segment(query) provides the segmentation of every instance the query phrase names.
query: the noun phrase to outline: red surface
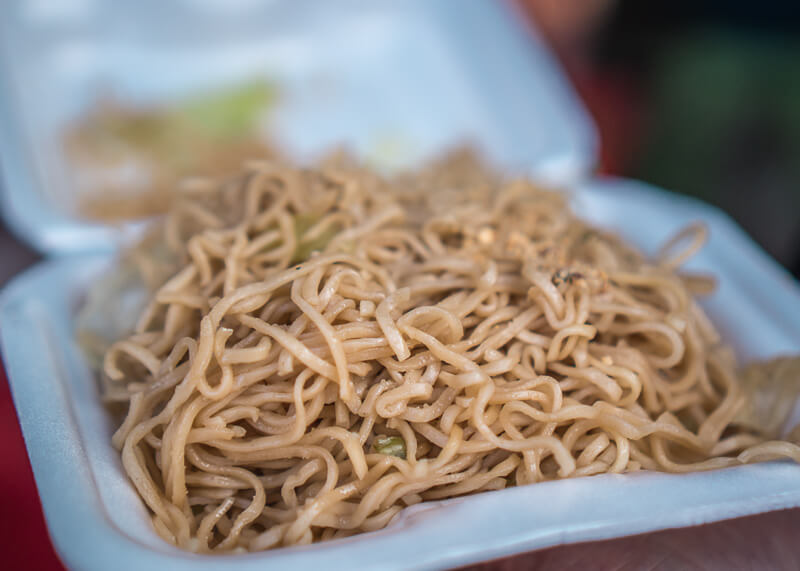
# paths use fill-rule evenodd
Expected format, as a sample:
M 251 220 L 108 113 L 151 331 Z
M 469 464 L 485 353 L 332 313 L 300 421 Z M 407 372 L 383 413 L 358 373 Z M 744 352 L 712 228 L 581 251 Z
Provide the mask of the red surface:
M 59 570 L 65 569 L 56 555 L 48 536 L 38 495 L 3 367 L 0 362 L 0 459 L 0 527 L 0 565 L 3 569 Z
M 601 68 L 592 63 L 592 38 L 614 2 L 610 0 L 512 0 L 510 6 L 522 17 L 534 21 L 537 32 L 553 51 L 592 118 L 599 137 L 599 160 L 598 169 L 602 174 L 625 175 L 635 157 L 641 139 L 646 100 L 636 78 L 620 70 Z
M 615 175 L 625 175 L 633 160 L 638 147 L 641 130 L 642 102 L 634 85 L 623 76 L 612 73 L 601 74 L 590 70 L 567 66 L 566 68 L 576 90 L 583 101 L 596 125 L 599 138 L 600 152 L 599 171 L 604 174 Z

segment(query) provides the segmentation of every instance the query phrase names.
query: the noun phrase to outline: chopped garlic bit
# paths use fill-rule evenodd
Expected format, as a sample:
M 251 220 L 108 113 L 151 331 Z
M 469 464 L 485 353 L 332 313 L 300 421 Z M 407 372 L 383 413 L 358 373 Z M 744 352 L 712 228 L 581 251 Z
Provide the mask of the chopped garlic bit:
M 667 324 L 677 331 L 678 333 L 682 333 L 685 331 L 687 324 L 685 320 L 681 318 L 674 315 L 669 315 L 666 319 Z
M 493 243 L 495 239 L 495 232 L 492 228 L 488 227 L 484 227 L 479 230 L 478 235 L 478 239 L 482 244 L 487 245 Z
M 359 304 L 359 312 L 362 317 L 369 317 L 373 316 L 375 311 L 376 307 L 375 303 L 370 300 L 361 300 Z

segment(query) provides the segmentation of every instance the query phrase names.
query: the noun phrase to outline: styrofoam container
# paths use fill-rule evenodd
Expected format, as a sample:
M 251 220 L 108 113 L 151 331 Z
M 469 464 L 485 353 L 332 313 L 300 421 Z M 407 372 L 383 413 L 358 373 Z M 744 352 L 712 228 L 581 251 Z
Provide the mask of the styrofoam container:
M 115 2 L 108 0 L 7 0 L 0 16 L 0 157 L 5 184 L 0 204 L 10 228 L 40 251 L 53 254 L 112 250 L 135 234 L 140 225 L 107 226 L 82 220 L 76 209 L 75 171 L 61 145 L 64 127 L 87 111 L 100 93 L 110 93 L 125 103 L 149 105 L 261 78 L 277 84 L 280 97 L 267 130 L 280 146 L 301 159 L 308 158 L 342 142 L 364 156 L 389 143 L 395 150 L 388 167 L 407 164 L 458 143 L 474 141 L 498 164 L 566 184 L 589 175 L 597 158 L 595 129 L 547 50 L 513 12 L 511 2 L 480 0 L 454 3 L 447 0 L 339 0 L 330 3 L 313 0 L 202 0 Z
M 13 281 L 0 299 L 0 341 L 14 397 L 52 539 L 65 564 L 76 569 L 269 570 L 442 569 L 557 544 L 600 539 L 709 522 L 800 505 L 800 466 L 785 461 L 683 475 L 648 473 L 606 475 L 536 484 L 441 502 L 425 503 L 406 509 L 384 530 L 316 545 L 234 556 L 201 556 L 182 552 L 159 539 L 151 528 L 145 508 L 123 472 L 118 455 L 109 442 L 113 427 L 100 402 L 96 381 L 74 339 L 74 316 L 89 282 L 111 262 L 108 256 L 79 256 L 45 262 Z M 726 340 L 736 347 L 742 360 L 800 353 L 800 286 L 722 213 L 695 200 L 680 198 L 638 183 L 615 180 L 599 180 L 578 187 L 571 198 L 577 212 L 595 223 L 615 231 L 649 253 L 684 224 L 702 219 L 710 227 L 710 242 L 688 267 L 715 273 L 720 287 L 704 304 Z
M 520 27 L 507 3 L 488 0 L 389 0 L 320 2 L 316 0 L 193 0 L 121 2 L 106 0 L 8 0 L 0 18 L 0 157 L 3 179 L 0 207 L 9 225 L 30 244 L 49 254 L 81 253 L 41 263 L 12 282 L 0 297 L 0 345 L 50 532 L 58 552 L 68 566 L 79 569 L 348 569 L 440 569 L 547 546 L 697 524 L 800 504 L 800 466 L 778 462 L 696 474 L 607 475 L 533 485 L 408 508 L 385 530 L 323 544 L 238 556 L 198 556 L 179 551 L 158 538 L 109 441 L 113 426 L 101 404 L 95 378 L 76 343 L 73 320 L 89 283 L 114 262 L 109 253 L 137 233 L 137 224 L 114 227 L 85 222 L 76 212 L 69 163 L 58 143 L 64 125 L 85 113 L 99 89 L 109 89 L 127 102 L 150 104 L 259 77 L 278 83 L 282 96 L 269 129 L 276 140 L 298 158 L 308 158 L 341 141 L 367 157 L 387 138 L 402 149 L 391 166 L 405 165 L 464 140 L 476 142 L 496 164 L 575 189 L 572 204 L 582 216 L 614 230 L 649 252 L 684 223 L 701 218 L 711 227 L 711 242 L 689 266 L 717 273 L 720 289 L 705 304 L 716 323 L 744 360 L 800 352 L 800 293 L 799 286 L 722 214 L 702 204 L 629 182 L 615 180 L 587 182 L 597 156 L 594 129 L 551 57 L 532 31 Z

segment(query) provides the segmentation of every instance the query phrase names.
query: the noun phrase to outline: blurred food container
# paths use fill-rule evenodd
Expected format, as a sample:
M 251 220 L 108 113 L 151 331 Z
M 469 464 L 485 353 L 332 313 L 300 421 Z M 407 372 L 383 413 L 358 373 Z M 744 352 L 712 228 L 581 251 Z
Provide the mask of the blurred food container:
M 181 175 L 226 172 L 244 157 L 280 152 L 304 161 L 342 143 L 381 168 L 398 168 L 465 141 L 475 145 L 502 166 L 566 185 L 589 175 L 595 163 L 596 147 L 594 128 L 549 53 L 516 16 L 512 4 L 482 0 L 454 4 L 446 0 L 374 1 L 186 0 L 168 3 L 152 0 L 118 3 L 98 0 L 18 1 L 5 2 L 0 33 L 0 156 L 3 178 L 2 211 L 10 228 L 42 252 L 51 254 L 114 250 L 141 227 L 134 220 L 160 209 Z

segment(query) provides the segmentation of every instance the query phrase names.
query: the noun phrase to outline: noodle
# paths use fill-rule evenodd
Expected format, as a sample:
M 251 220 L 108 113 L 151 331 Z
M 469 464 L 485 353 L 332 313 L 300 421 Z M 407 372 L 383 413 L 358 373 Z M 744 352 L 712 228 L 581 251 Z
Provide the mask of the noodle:
M 693 297 L 708 281 L 677 273 L 676 267 L 700 246 L 706 230 L 690 226 L 652 262 L 614 237 L 574 218 L 561 194 L 544 191 L 525 181 L 505 182 L 463 155 L 388 182 L 343 160 L 309 171 L 263 161 L 249 164 L 243 173 L 219 184 L 193 184 L 176 201 L 156 243 L 169 247 L 172 278 L 152 278 L 160 283 L 132 333 L 114 344 L 104 355 L 106 400 L 127 405 L 128 413 L 114 437 L 128 475 L 151 512 L 155 530 L 168 541 L 195 552 L 258 550 L 337 538 L 384 527 L 403 507 L 425 501 L 561 478 L 647 469 L 674 472 L 711 469 L 779 457 L 800 460 L 800 447 L 778 438 L 775 422 L 762 431 L 732 358 Z

